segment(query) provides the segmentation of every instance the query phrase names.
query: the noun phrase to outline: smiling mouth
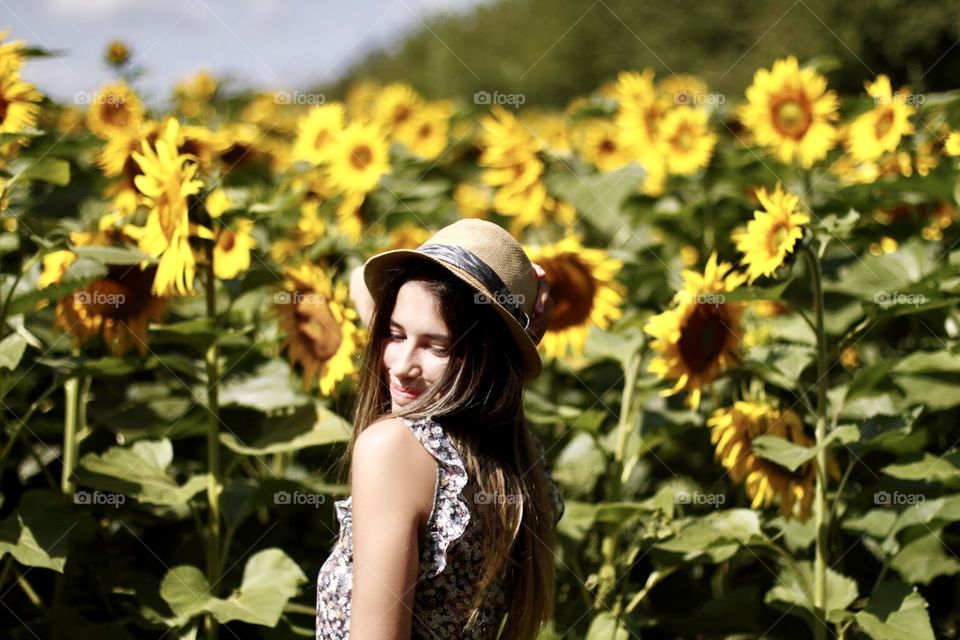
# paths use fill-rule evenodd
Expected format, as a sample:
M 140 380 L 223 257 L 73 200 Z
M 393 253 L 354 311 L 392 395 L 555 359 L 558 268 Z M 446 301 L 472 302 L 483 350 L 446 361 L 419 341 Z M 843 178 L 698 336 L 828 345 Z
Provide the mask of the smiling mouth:
M 410 399 L 414 399 L 418 397 L 422 392 L 419 391 L 417 392 L 408 391 L 402 388 L 391 382 L 390 385 L 391 391 L 397 396 L 403 398 Z

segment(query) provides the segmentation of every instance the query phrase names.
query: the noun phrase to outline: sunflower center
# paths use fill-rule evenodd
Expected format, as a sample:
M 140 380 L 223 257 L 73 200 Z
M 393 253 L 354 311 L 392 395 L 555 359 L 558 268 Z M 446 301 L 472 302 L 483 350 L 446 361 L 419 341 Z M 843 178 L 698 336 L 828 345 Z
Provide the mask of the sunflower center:
M 130 118 L 130 112 L 125 107 L 122 96 L 106 96 L 106 103 L 101 107 L 101 114 L 104 121 L 109 123 L 111 126 L 119 128 L 125 127 L 129 124 Z
M 588 266 L 582 263 L 575 254 L 564 253 L 552 258 L 543 258 L 537 261 L 544 269 L 551 284 L 550 292 L 555 304 L 549 327 L 551 331 L 559 331 L 586 323 L 589 319 L 597 289 L 596 283 Z
M 429 123 L 425 123 L 419 128 L 418 133 L 419 138 L 423 139 L 427 139 L 431 136 L 432 132 L 432 125 Z
M 222 251 L 229 252 L 233 249 L 235 245 L 236 235 L 231 231 L 225 229 L 221 234 L 219 244 Z
M 407 120 L 411 113 L 411 110 L 407 106 L 403 105 L 397 105 L 394 110 L 393 115 L 393 122 L 394 126 L 401 124 Z
M 723 305 L 716 305 L 696 304 L 691 314 L 683 326 L 678 344 L 681 355 L 687 368 L 694 374 L 698 374 L 706 370 L 716 362 L 717 358 L 723 350 L 730 332 L 725 321 L 725 313 Z
M 673 146 L 683 152 L 689 151 L 693 146 L 694 137 L 690 128 L 688 125 L 682 125 L 672 137 L 670 140 Z
M 157 267 L 151 267 L 143 271 L 135 265 L 109 265 L 106 277 L 91 283 L 86 290 L 90 313 L 109 319 L 129 321 L 143 314 L 146 310 L 153 297 L 150 291 Z
M 342 342 L 342 333 L 339 325 L 332 313 L 327 302 L 321 299 L 318 293 L 307 296 L 307 301 L 297 304 L 296 313 L 296 324 L 302 340 L 315 358 L 322 361 L 328 360 L 336 354 Z
M 1 96 L 0 97 L 0 125 L 6 120 L 9 104 L 10 104 L 8 100 Z
M 886 108 L 883 111 L 877 119 L 875 125 L 875 136 L 879 139 L 883 138 L 891 129 L 894 123 L 894 114 L 892 109 Z
M 770 255 L 776 255 L 788 237 L 790 231 L 786 224 L 781 223 L 777 223 L 771 230 L 769 237 L 768 251 Z
M 371 148 L 366 145 L 358 145 L 352 149 L 350 156 L 350 160 L 353 167 L 360 171 L 364 170 L 372 161 L 373 155 Z
M 315 149 L 322 149 L 326 144 L 330 137 L 330 133 L 329 130 L 321 130 L 315 135 L 313 144 Z
M 611 138 L 606 138 L 602 140 L 599 146 L 599 151 L 603 154 L 610 154 L 615 153 L 617 148 L 616 144 Z
M 788 137 L 799 138 L 803 136 L 809 128 L 812 122 L 812 115 L 809 101 L 801 94 L 794 93 L 778 98 L 772 106 L 773 124 L 781 134 Z

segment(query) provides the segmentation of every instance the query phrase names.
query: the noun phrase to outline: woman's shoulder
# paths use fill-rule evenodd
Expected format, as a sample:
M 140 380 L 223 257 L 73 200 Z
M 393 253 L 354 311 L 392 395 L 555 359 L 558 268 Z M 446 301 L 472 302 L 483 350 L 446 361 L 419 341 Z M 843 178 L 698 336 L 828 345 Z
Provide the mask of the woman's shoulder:
M 422 442 L 406 420 L 396 417 L 388 417 L 377 420 L 359 433 L 354 444 L 352 476 L 375 474 L 383 476 L 385 482 L 394 482 L 402 478 L 409 489 L 413 507 L 417 510 L 422 522 L 426 521 L 432 508 L 437 476 L 437 461 L 424 447 Z

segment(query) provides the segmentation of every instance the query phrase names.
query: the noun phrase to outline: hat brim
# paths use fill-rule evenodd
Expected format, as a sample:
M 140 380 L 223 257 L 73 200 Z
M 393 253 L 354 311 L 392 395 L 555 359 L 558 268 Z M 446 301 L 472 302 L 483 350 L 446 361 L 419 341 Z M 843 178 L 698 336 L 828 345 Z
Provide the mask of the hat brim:
M 372 256 L 364 263 L 363 272 L 364 281 L 372 297 L 376 300 L 382 287 L 385 283 L 385 276 L 388 270 L 405 262 L 418 260 L 431 262 L 440 266 L 470 286 L 477 292 L 486 293 L 485 287 L 470 273 L 433 256 L 410 249 L 397 249 L 386 251 Z M 495 298 L 490 300 L 490 304 L 505 321 L 521 353 L 525 381 L 538 377 L 542 371 L 543 363 L 537 347 L 524 328 Z

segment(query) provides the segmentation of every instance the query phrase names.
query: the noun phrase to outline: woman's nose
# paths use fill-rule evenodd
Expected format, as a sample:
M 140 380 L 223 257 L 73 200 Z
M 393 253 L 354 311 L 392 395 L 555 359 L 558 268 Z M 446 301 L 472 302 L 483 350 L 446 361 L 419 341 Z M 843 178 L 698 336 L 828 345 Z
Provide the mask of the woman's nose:
M 398 376 L 410 377 L 414 377 L 419 374 L 420 365 L 415 346 L 411 344 L 402 351 L 398 364 L 398 368 L 397 372 Z

